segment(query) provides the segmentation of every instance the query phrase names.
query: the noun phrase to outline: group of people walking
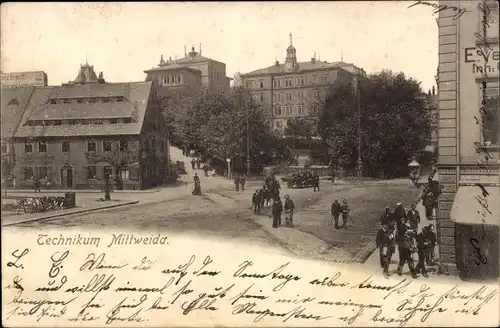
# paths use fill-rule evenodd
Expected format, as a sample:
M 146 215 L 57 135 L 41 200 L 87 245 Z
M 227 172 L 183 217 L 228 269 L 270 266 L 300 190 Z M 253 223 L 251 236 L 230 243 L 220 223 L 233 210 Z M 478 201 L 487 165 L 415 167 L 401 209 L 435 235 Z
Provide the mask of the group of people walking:
M 192 168 L 193 170 L 198 169 L 203 169 L 205 177 L 209 177 L 209 173 L 210 174 L 213 176 L 215 176 L 215 171 L 214 169 L 210 170 L 210 166 L 206 163 L 203 163 L 200 158 L 192 158 L 191 163 Z
M 332 218 L 329 225 L 331 227 L 334 220 L 334 225 L 336 229 L 340 229 L 339 223 L 339 219 L 341 215 L 342 217 L 342 227 L 347 230 L 348 219 L 350 218 L 349 213 L 350 213 L 350 209 L 347 203 L 347 200 L 344 199 L 341 204 L 338 199 L 339 198 L 335 198 L 334 201 L 331 206 L 331 216 Z
M 402 203 L 398 203 L 393 211 L 388 206 L 380 218 L 381 227 L 376 236 L 376 245 L 379 250 L 380 260 L 381 267 L 385 276 L 389 276 L 389 266 L 391 262 L 392 256 L 395 252 L 397 245 L 399 256 L 399 260 L 397 270 L 397 274 L 401 276 L 403 267 L 407 263 L 413 278 L 417 278 L 417 274 L 421 273 L 424 277 L 428 277 L 426 265 L 434 265 L 434 250 L 436 243 L 436 235 L 432 224 L 422 227 L 420 233 L 417 232 L 420 224 L 420 215 L 414 204 L 408 212 L 403 206 Z M 415 255 L 418 255 L 418 259 L 415 259 Z

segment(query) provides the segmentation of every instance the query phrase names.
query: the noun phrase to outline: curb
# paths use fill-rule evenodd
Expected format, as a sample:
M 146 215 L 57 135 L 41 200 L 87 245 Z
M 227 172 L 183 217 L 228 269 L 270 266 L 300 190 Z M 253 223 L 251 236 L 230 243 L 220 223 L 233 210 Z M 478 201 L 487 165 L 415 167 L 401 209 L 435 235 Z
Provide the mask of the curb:
M 68 213 L 60 213 L 39 217 L 30 219 L 26 219 L 26 220 L 13 223 L 3 224 L 2 223 L 2 227 L 13 226 L 20 224 L 28 223 L 33 222 L 50 219 L 65 216 L 78 214 L 92 212 L 101 210 L 114 208 L 124 206 L 131 205 L 139 203 L 139 201 L 128 201 L 128 202 L 112 205 L 103 206 L 95 208 L 78 210 Z

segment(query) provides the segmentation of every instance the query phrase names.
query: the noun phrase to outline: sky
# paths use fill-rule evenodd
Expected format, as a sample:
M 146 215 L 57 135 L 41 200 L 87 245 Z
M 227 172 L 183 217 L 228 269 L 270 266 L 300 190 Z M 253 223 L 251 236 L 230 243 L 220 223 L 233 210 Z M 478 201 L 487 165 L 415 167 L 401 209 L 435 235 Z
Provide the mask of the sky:
M 184 57 L 184 46 L 198 50 L 201 42 L 203 56 L 226 63 L 227 77 L 237 72 L 244 73 L 273 65 L 276 59 L 283 63 L 291 32 L 299 61 L 308 61 L 316 51 L 316 58 L 330 62 L 344 60 L 364 69 L 369 74 L 385 69 L 401 72 L 421 82 L 424 92 L 433 87 L 438 63 L 438 28 L 432 7 L 421 5 L 408 8 L 414 1 L 347 1 L 343 2 L 287 2 L 139 3 L 2 3 L 1 8 L 1 68 L 3 72 L 42 70 L 47 73 L 50 86 L 75 79 L 81 64 L 87 62 L 95 68 L 96 73 L 102 71 L 107 82 L 144 81 L 144 71 L 158 65 L 161 54 L 166 59 Z

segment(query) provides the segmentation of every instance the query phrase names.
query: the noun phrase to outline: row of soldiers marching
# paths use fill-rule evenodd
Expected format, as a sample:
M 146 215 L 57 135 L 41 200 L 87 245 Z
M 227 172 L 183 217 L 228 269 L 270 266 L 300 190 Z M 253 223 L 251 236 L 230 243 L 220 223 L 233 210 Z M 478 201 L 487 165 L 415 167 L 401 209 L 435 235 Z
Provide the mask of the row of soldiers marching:
M 396 247 L 398 247 L 399 259 L 397 270 L 397 274 L 401 276 L 403 267 L 407 263 L 413 278 L 417 278 L 417 273 L 421 273 L 424 277 L 428 277 L 426 265 L 434 265 L 434 250 L 436 242 L 436 236 L 434 232 L 434 226 L 431 224 L 422 228 L 420 233 L 417 233 L 420 222 L 420 215 L 415 205 L 411 205 L 411 210 L 407 212 L 400 202 L 393 211 L 387 206 L 380 219 L 381 227 L 377 234 L 376 241 L 376 245 L 379 250 L 381 267 L 385 276 L 389 276 L 389 266 Z M 418 254 L 418 261 L 415 267 L 414 254 Z

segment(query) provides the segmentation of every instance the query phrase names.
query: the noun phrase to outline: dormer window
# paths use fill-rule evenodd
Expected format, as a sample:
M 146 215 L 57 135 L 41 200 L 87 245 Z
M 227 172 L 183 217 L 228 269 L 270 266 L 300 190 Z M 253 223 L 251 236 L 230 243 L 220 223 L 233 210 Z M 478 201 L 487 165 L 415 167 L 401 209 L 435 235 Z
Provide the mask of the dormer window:
M 55 99 L 50 99 L 50 103 L 53 104 L 57 104 L 57 100 Z
M 122 96 L 118 96 L 120 97 L 117 97 L 116 101 L 119 102 L 123 102 L 124 101 L 124 97 Z
M 97 102 L 97 98 L 90 98 L 89 101 L 91 103 L 96 103 Z
M 83 99 L 77 99 L 77 103 L 83 103 Z
M 63 103 L 68 104 L 72 103 L 71 102 L 71 99 L 65 99 L 64 98 Z
M 17 99 L 18 98 L 14 98 L 10 100 L 8 104 L 9 106 L 12 105 L 18 105 L 19 103 Z

